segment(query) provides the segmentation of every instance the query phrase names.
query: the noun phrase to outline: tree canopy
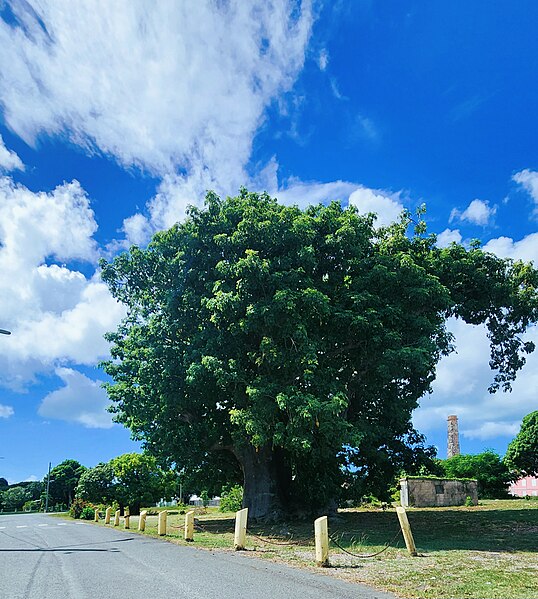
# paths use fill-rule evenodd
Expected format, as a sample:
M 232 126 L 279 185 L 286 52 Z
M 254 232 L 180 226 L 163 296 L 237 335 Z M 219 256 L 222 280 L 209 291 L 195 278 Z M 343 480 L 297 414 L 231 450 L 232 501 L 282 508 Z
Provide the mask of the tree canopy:
M 52 505 L 58 503 L 69 506 L 75 494 L 75 489 L 81 476 L 86 468 L 77 461 L 72 459 L 67 459 L 53 468 L 50 473 L 49 504 Z M 42 483 L 46 486 L 47 482 L 47 475 Z
M 149 505 L 166 496 L 170 496 L 175 489 L 170 488 L 174 481 L 169 473 L 158 467 L 155 457 L 149 455 L 134 453 L 127 453 L 114 458 L 105 464 L 101 463 L 85 471 L 80 478 L 76 491 L 76 496 L 88 501 L 99 503 L 106 503 L 117 502 L 123 512 L 123 507 L 130 506 L 130 514 L 138 514 L 142 505 Z
M 538 411 L 534 411 L 523 418 L 522 424 L 518 434 L 509 445 L 504 459 L 507 465 L 518 473 L 522 474 L 538 476 Z
M 493 499 L 498 498 L 506 498 L 508 495 L 508 486 L 513 478 L 509 470 L 499 455 L 493 451 L 487 450 L 479 454 L 466 454 L 456 455 L 445 460 L 440 460 L 439 464 L 445 476 L 456 478 L 472 478 L 477 479 L 478 485 L 478 492 L 479 498 Z
M 108 334 L 112 357 L 103 367 L 113 380 L 107 387 L 116 420 L 128 426 L 151 454 L 193 472 L 203 464 L 215 478 L 239 476 L 244 480 L 244 501 L 255 518 L 299 507 L 315 510 L 327 506 L 357 481 L 387 480 L 408 462 L 419 464 L 424 454 L 423 439 L 411 426 L 411 412 L 431 386 L 439 358 L 454 349 L 445 323 L 451 315 L 473 324 L 486 323 L 491 344 L 492 392 L 509 387 L 534 346 L 521 337 L 527 326 L 537 320 L 537 273 L 530 265 L 498 258 L 474 245 L 469 249 L 455 243 L 443 250 L 435 245 L 435 236 L 426 234 L 421 220 L 410 234 L 411 218 L 407 214 L 393 226 L 376 229 L 373 216 L 360 216 L 354 207 L 343 208 L 338 202 L 306 208 L 283 206 L 265 194 L 248 193 L 244 188 L 238 197 L 222 199 L 209 192 L 204 209 L 192 208 L 184 222 L 156 234 L 146 250 L 134 246 L 110 262 L 102 261 L 102 275 L 114 296 L 127 307 L 127 315 L 116 331 Z

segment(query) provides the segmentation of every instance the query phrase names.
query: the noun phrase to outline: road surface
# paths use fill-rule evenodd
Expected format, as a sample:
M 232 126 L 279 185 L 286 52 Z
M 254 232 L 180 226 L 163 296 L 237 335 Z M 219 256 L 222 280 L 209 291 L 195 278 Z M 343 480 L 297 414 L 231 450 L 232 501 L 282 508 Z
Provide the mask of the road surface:
M 0 516 L 0 598 L 12 599 L 241 599 L 393 599 L 391 595 L 322 575 L 296 569 L 235 553 L 212 552 L 190 547 L 184 547 L 143 536 L 97 526 L 87 523 L 63 520 L 42 514 Z

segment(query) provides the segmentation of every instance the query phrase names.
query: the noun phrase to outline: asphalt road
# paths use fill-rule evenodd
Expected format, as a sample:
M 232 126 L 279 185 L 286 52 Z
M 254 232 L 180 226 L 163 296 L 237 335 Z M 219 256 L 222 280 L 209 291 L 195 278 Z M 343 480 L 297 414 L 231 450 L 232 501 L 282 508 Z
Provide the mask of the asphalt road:
M 287 567 L 236 553 L 211 552 L 191 547 L 184 547 L 134 534 L 95 526 L 89 523 L 66 521 L 42 514 L 0 516 L 0 599 L 230 599 L 235 598 L 262 599 L 324 599 L 393 599 L 392 595 L 375 591 L 367 587 L 344 582 L 330 577 Z

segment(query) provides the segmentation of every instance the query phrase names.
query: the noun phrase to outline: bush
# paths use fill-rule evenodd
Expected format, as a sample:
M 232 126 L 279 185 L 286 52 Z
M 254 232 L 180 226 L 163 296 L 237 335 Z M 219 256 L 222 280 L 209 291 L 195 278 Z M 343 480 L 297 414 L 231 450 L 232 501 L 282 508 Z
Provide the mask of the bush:
M 73 518 L 77 519 L 81 518 L 81 514 L 86 507 L 89 507 L 93 509 L 91 505 L 86 501 L 80 498 L 76 498 L 72 503 L 69 511 L 69 515 Z
M 223 512 L 233 511 L 234 512 L 240 510 L 242 507 L 243 492 L 243 488 L 238 485 L 230 487 L 223 487 L 221 495 L 220 506 L 220 511 Z
M 511 474 L 499 455 L 489 449 L 479 454 L 473 455 L 465 454 L 457 455 L 439 462 L 444 472 L 444 475 L 449 478 L 475 478 L 478 482 L 478 495 L 479 499 L 501 499 L 508 498 L 508 486 L 512 478 Z
M 95 515 L 95 510 L 93 506 L 87 505 L 82 510 L 80 516 L 81 519 L 88 520 L 93 520 Z

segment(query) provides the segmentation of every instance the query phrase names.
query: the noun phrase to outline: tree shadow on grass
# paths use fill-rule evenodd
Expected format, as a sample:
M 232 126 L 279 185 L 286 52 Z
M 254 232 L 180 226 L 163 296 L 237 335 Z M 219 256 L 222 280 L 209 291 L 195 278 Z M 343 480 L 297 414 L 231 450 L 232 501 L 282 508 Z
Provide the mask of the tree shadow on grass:
M 432 508 L 408 511 L 408 516 L 415 542 L 419 551 L 431 553 L 437 551 L 464 550 L 498 552 L 538 552 L 536 537 L 538 533 L 538 509 L 533 508 L 493 509 L 467 508 Z M 383 511 L 340 512 L 336 518 L 329 517 L 329 532 L 344 548 L 369 554 L 369 548 L 378 548 L 388 545 L 395 548 L 403 548 L 403 542 L 398 534 L 399 524 L 395 510 Z M 312 521 L 285 521 L 275 524 L 249 523 L 247 535 L 256 543 L 256 537 L 274 542 L 275 546 L 290 544 L 313 546 L 313 518 Z M 198 531 L 214 534 L 234 533 L 234 518 L 220 519 L 197 520 Z

